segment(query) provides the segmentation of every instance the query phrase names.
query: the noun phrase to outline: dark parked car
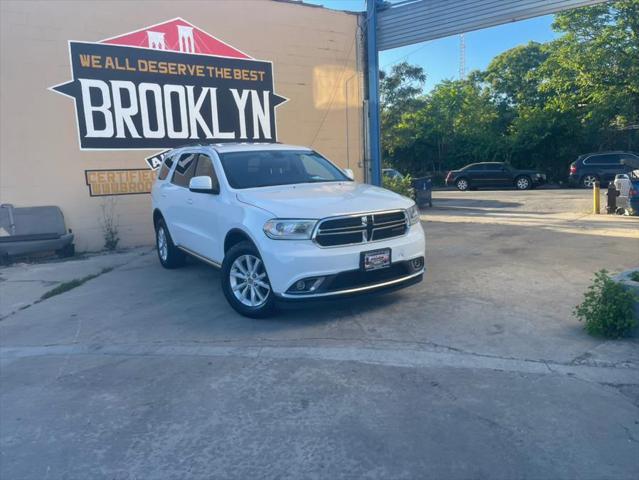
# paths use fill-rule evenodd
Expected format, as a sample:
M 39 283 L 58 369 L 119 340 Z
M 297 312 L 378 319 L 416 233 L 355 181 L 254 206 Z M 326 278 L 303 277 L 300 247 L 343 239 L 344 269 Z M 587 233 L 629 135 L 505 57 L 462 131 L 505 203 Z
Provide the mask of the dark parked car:
M 568 180 L 571 186 L 579 186 L 591 189 L 596 181 L 600 181 L 602 187 L 606 187 L 610 181 L 614 181 L 615 175 L 628 173 L 634 169 L 623 162 L 628 159 L 630 164 L 639 161 L 639 154 L 631 152 L 618 152 L 605 152 L 591 153 L 579 156 L 570 166 L 570 171 Z
M 483 162 L 471 164 L 457 170 L 450 171 L 446 178 L 446 185 L 454 185 L 461 191 L 486 187 L 514 187 L 520 190 L 525 190 L 533 188 L 546 182 L 546 175 L 542 173 L 532 170 L 518 170 L 505 163 L 499 162 Z

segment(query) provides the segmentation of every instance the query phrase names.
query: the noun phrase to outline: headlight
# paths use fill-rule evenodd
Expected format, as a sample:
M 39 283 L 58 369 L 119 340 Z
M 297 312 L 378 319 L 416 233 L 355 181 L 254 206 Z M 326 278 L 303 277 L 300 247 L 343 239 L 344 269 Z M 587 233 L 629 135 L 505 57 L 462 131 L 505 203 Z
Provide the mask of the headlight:
M 314 228 L 317 222 L 316 220 L 294 219 L 271 219 L 265 223 L 263 230 L 268 237 L 274 239 L 294 240 L 303 239 L 310 239 Z
M 414 225 L 420 221 L 420 216 L 419 211 L 416 205 L 414 204 L 406 210 L 406 214 L 410 225 Z

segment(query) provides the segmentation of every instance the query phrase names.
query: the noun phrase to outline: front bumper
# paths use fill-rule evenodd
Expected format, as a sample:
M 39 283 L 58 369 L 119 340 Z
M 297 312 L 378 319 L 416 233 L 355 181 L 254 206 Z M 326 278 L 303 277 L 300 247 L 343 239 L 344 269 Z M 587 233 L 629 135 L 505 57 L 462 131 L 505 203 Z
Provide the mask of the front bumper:
M 309 293 L 296 293 L 294 287 L 285 293 L 281 293 L 278 297 L 283 300 L 292 301 L 314 299 L 320 299 L 328 297 L 344 297 L 361 294 L 401 288 L 420 282 L 425 271 L 423 256 L 410 261 L 397 262 L 384 269 L 366 272 L 359 269 L 343 272 L 327 277 L 316 291 Z M 417 262 L 417 266 L 413 266 L 413 262 Z
M 425 237 L 420 223 L 411 226 L 405 235 L 381 241 L 329 248 L 322 248 L 311 241 L 295 241 L 264 239 L 258 246 L 261 255 L 266 267 L 273 292 L 279 297 L 286 298 L 286 293 L 296 282 L 314 277 L 333 277 L 339 274 L 360 271 L 360 252 L 387 248 L 391 249 L 391 266 L 388 270 L 394 269 L 399 264 L 418 258 L 425 257 Z M 362 287 L 355 278 L 357 286 L 349 287 L 345 282 L 342 290 Z M 409 276 L 401 274 L 392 279 L 382 279 L 379 283 Z M 297 293 L 294 298 L 299 298 Z

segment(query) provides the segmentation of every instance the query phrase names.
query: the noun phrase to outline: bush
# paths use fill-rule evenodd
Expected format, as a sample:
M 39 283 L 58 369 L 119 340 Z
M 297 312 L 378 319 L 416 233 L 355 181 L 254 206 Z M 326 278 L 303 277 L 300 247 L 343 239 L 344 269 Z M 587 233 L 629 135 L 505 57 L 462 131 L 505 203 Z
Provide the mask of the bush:
M 635 298 L 634 294 L 627 290 L 620 284 L 611 280 L 606 270 L 601 270 L 595 274 L 594 282 L 585 294 L 583 302 L 575 307 L 574 314 L 581 321 L 585 321 L 585 329 L 589 334 L 613 338 L 618 338 L 628 336 L 636 324 L 634 316 L 634 304 Z
M 415 198 L 414 189 L 412 185 L 412 178 L 410 175 L 406 175 L 403 179 L 383 177 L 383 187 L 401 195 L 405 196 L 409 198 L 414 199 Z
M 630 274 L 630 278 L 632 281 L 639 282 L 639 270 L 637 271 L 635 271 Z

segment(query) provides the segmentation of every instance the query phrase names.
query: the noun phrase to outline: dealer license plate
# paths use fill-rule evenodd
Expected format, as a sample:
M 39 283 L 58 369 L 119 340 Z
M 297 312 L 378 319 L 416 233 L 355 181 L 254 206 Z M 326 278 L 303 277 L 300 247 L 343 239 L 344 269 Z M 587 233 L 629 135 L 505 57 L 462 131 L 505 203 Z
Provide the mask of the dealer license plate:
M 365 252 L 362 252 L 361 262 L 363 270 L 368 271 L 380 269 L 389 267 L 391 263 L 391 249 L 389 248 Z

